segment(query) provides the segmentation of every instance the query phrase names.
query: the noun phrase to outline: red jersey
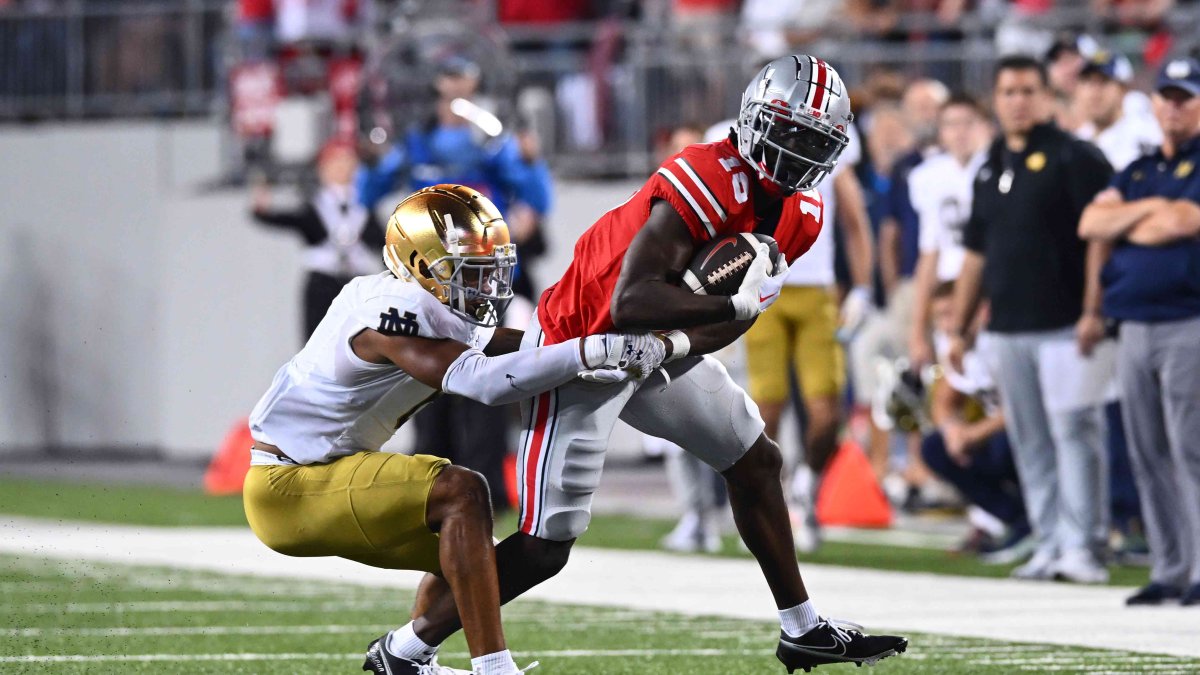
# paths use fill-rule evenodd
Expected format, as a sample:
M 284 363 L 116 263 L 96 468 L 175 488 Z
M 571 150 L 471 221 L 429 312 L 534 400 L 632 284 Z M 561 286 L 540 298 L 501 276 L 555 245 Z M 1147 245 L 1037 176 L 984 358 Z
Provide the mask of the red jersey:
M 626 252 L 638 231 L 644 226 L 655 199 L 669 202 L 687 224 L 697 248 L 712 239 L 739 233 L 759 231 L 773 236 L 790 264 L 808 250 L 817 237 L 823 224 L 823 201 L 815 190 L 786 197 L 773 233 L 759 228 L 765 225 L 755 214 L 755 194 L 750 181 L 759 180 L 754 169 L 742 159 L 733 143 L 728 139 L 715 143 L 691 145 L 662 164 L 653 176 L 629 200 L 606 213 L 581 236 L 575 246 L 573 260 L 561 279 L 543 293 L 538 304 L 538 320 L 549 344 L 615 330 L 610 313 L 611 300 Z M 760 181 L 765 190 L 779 192 L 773 184 Z

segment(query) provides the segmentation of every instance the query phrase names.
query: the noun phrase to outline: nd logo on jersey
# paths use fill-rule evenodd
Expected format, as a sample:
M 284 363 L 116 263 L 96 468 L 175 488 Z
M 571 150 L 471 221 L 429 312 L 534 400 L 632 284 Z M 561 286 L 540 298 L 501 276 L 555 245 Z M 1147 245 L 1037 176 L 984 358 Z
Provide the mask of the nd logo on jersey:
M 392 336 L 418 336 L 419 326 L 415 313 L 406 310 L 402 317 L 396 308 L 389 308 L 389 312 L 384 312 L 379 315 L 381 320 L 377 331 L 385 335 Z

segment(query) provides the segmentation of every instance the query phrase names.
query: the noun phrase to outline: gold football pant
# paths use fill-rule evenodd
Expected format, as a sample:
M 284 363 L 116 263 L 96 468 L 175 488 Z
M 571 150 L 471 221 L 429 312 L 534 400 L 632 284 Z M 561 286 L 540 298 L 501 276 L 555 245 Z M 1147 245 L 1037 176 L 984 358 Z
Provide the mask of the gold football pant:
M 839 396 L 845 387 L 845 355 L 836 338 L 838 308 L 832 289 L 813 286 L 784 286 L 777 301 L 766 311 L 761 314 L 745 335 L 749 394 L 759 404 L 787 402 L 789 392 L 789 366 L 796 371 L 803 397 L 819 398 Z
M 324 464 L 304 465 L 255 465 L 250 468 L 243 491 L 245 510 L 251 529 L 262 542 L 275 551 L 292 556 L 338 556 L 379 568 L 439 571 L 438 536 L 429 529 L 425 521 L 429 494 L 437 477 L 450 461 L 430 455 L 405 455 L 365 451 Z

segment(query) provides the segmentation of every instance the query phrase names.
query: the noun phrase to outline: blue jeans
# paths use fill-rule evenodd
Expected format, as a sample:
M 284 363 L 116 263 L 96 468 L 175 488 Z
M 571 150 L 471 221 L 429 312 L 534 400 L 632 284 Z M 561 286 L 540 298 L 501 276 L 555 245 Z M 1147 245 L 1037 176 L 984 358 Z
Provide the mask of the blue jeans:
M 1003 522 L 1010 528 L 1028 527 L 1023 499 L 1022 499 L 1011 447 L 1005 433 L 994 434 L 983 447 L 978 448 L 972 455 L 970 465 L 963 467 L 950 458 L 943 436 L 939 431 L 924 437 L 922 444 L 922 455 L 929 468 L 952 485 L 971 503 L 983 509 Z

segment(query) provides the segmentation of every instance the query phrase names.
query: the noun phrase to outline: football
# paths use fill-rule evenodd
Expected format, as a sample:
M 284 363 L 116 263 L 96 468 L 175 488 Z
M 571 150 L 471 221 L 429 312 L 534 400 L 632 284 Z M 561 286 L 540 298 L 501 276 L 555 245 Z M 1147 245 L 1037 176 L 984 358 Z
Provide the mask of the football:
M 723 295 L 732 295 L 736 293 L 754 257 L 757 243 L 762 242 L 768 244 L 772 261 L 778 256 L 779 250 L 776 241 L 770 236 L 753 233 L 741 233 L 714 240 L 699 250 L 682 275 L 682 284 L 696 294 Z

